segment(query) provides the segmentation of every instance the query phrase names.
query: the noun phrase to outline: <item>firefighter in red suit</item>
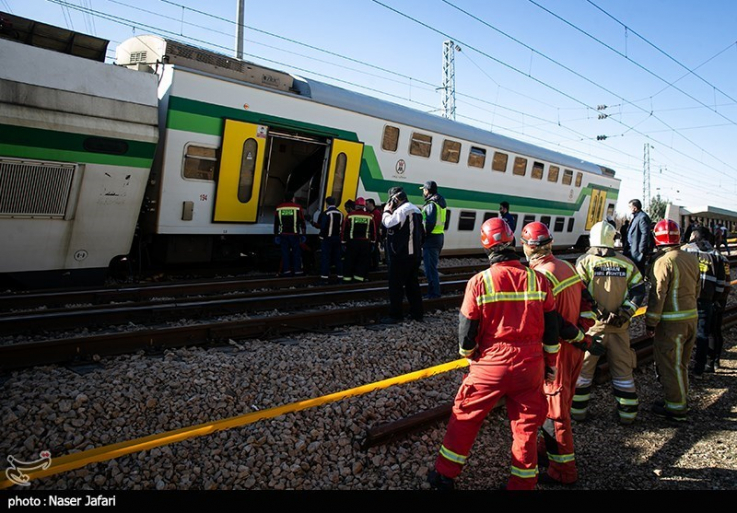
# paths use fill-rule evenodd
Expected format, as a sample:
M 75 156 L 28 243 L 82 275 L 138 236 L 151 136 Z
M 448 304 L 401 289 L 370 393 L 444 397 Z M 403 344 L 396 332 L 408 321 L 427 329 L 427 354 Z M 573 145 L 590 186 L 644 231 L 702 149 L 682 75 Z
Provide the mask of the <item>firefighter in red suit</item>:
M 546 416 L 547 406 L 543 388 L 544 380 L 553 381 L 556 372 L 555 364 L 558 348 L 558 319 L 552 290 L 546 278 L 521 264 L 519 256 L 510 245 L 513 240 L 513 234 L 504 219 L 491 218 L 481 226 L 481 242 L 489 257 L 490 268 L 472 277 L 468 282 L 459 317 L 460 354 L 469 360 L 470 367 L 456 396 L 446 434 L 433 470 L 428 474 L 428 481 L 434 489 L 448 490 L 454 488 L 454 480 L 461 472 L 483 421 L 490 410 L 504 397 L 513 437 L 511 465 L 511 475 L 505 487 L 509 490 L 535 489 L 537 481 L 537 434 Z
M 539 460 L 547 461 L 548 471 L 539 476 L 540 484 L 574 484 L 578 478 L 574 451 L 570 412 L 577 379 L 583 364 L 584 351 L 602 354 L 606 351 L 600 342 L 584 335 L 595 322 L 591 303 L 583 295 L 588 293 L 575 268 L 569 263 L 555 257 L 552 253 L 553 238 L 546 224 L 534 222 L 524 226 L 521 235 L 524 252 L 532 269 L 542 274 L 549 280 L 555 299 L 556 309 L 560 315 L 560 349 L 558 354 L 556 379 L 551 383 L 545 383 L 544 388 L 548 406 L 548 413 L 542 429 L 542 436 L 538 442 Z

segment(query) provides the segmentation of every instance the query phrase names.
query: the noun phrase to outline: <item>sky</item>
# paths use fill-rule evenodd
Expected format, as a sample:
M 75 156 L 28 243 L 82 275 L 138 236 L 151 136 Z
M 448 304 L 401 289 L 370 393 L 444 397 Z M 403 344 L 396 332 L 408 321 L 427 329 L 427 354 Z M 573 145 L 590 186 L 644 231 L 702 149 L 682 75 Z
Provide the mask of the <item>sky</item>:
M 691 209 L 709 205 L 737 212 L 737 2 L 729 0 L 440 0 L 245 0 L 244 59 L 441 116 L 440 112 L 444 41 L 455 41 L 456 120 L 615 169 L 621 184 L 616 214 L 626 214 L 629 199 L 643 199 L 645 148 L 649 148 L 650 193 Z M 110 40 L 108 61 L 113 63 L 115 46 L 135 35 L 156 34 L 234 56 L 237 0 L 0 0 L 2 11 Z

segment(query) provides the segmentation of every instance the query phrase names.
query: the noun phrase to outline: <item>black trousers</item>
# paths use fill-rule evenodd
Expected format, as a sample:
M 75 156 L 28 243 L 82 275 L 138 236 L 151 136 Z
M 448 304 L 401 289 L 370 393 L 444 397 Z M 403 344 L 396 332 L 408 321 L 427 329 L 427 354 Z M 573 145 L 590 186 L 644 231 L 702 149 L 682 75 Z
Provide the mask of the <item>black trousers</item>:
M 417 320 L 421 320 L 424 314 L 421 291 L 418 278 L 418 272 L 421 261 L 421 254 L 415 257 L 401 258 L 393 255 L 389 261 L 389 285 L 390 307 L 390 317 L 397 319 L 402 319 L 403 315 L 402 305 L 405 293 L 410 306 L 410 314 L 413 319 Z
M 347 240 L 346 258 L 344 268 L 344 280 L 355 279 L 358 281 L 366 281 L 369 272 L 371 253 L 371 242 L 367 240 Z
M 707 360 L 707 355 L 709 347 L 709 338 L 711 330 L 713 305 L 711 301 L 702 300 L 698 300 L 697 304 L 698 312 L 697 332 L 694 359 L 695 360 L 694 371 L 697 375 L 703 373 Z
M 719 303 L 715 303 L 712 314 L 711 333 L 711 337 L 709 343 L 709 348 L 707 354 L 707 361 L 713 363 L 719 363 L 723 345 L 722 324 L 723 322 L 724 306 Z

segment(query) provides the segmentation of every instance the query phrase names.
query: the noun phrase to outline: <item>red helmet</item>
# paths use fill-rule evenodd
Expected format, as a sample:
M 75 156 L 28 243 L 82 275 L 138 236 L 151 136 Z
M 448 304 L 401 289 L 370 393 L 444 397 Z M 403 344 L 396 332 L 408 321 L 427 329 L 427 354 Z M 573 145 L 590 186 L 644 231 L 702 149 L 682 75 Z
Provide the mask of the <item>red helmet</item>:
M 503 219 L 498 217 L 496 218 L 491 218 L 484 222 L 481 228 L 481 241 L 482 245 L 486 250 L 499 245 L 510 243 L 514 239 L 514 235 L 506 221 Z
M 655 226 L 654 231 L 655 242 L 657 246 L 680 244 L 680 226 L 675 222 L 668 219 L 660 220 Z
M 365 199 L 362 197 L 358 197 L 357 199 L 356 197 L 355 204 L 357 206 L 364 206 L 365 208 L 366 204 Z
M 521 241 L 529 246 L 542 246 L 552 242 L 553 237 L 546 225 L 540 222 L 533 222 L 526 225 L 521 232 Z

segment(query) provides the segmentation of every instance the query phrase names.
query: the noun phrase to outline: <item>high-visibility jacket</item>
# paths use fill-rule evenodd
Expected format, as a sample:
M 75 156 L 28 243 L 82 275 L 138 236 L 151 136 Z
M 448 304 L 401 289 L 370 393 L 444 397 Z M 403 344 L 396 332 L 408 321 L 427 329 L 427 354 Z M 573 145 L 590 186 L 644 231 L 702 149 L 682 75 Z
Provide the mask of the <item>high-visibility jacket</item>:
M 544 314 L 555 310 L 555 303 L 552 289 L 547 279 L 533 270 L 524 266 L 516 259 L 494 263 L 489 269 L 477 274 L 468 281 L 461 311 L 462 316 L 472 321 L 478 321 L 477 332 L 474 337 L 476 349 L 466 348 L 461 340 L 461 354 L 469 356 L 473 355 L 475 360 L 483 360 L 497 342 L 519 345 L 539 344 L 543 342 L 545 330 Z M 546 340 L 544 346 L 547 364 L 553 367 L 559 347 L 559 342 Z
M 345 219 L 343 226 L 343 241 L 356 240 L 367 240 L 373 242 L 376 240 L 376 235 L 374 217 L 364 210 L 353 210 Z
M 623 308 L 633 315 L 638 308 L 638 298 L 644 295 L 644 284 L 642 276 L 633 261 L 611 249 L 595 247 L 590 249 L 587 253 L 578 258 L 575 267 L 584 284 L 592 295 L 599 308 L 615 314 L 619 308 Z M 625 323 L 620 327 L 604 323 L 601 319 L 597 319 L 590 331 L 594 333 L 628 331 L 630 322 Z
M 329 206 L 325 211 L 321 213 L 319 220 L 320 232 L 319 239 L 334 238 L 340 239 L 341 235 L 344 216 L 341 211 L 334 206 Z
M 664 250 L 652 264 L 649 275 L 649 280 L 651 284 L 646 315 L 646 325 L 653 328 L 661 321 L 672 322 L 685 321 L 697 318 L 697 301 L 700 291 L 700 277 L 699 262 L 697 256 L 686 252 L 677 247 L 669 247 Z
M 445 199 L 436 193 L 426 200 L 426 202 L 422 209 L 423 223 L 427 235 L 435 235 L 444 234 L 445 223 L 447 211 Z
M 700 289 L 699 300 L 709 302 L 716 298 L 717 288 L 723 289 L 724 273 L 723 266 L 718 255 L 707 241 L 700 241 L 687 244 L 681 247 L 681 250 L 696 255 L 699 262 L 700 284 Z
M 302 208 L 299 204 L 291 202 L 285 202 L 278 205 L 275 212 L 274 231 L 274 235 L 294 235 L 306 233 L 306 225 L 303 213 Z

